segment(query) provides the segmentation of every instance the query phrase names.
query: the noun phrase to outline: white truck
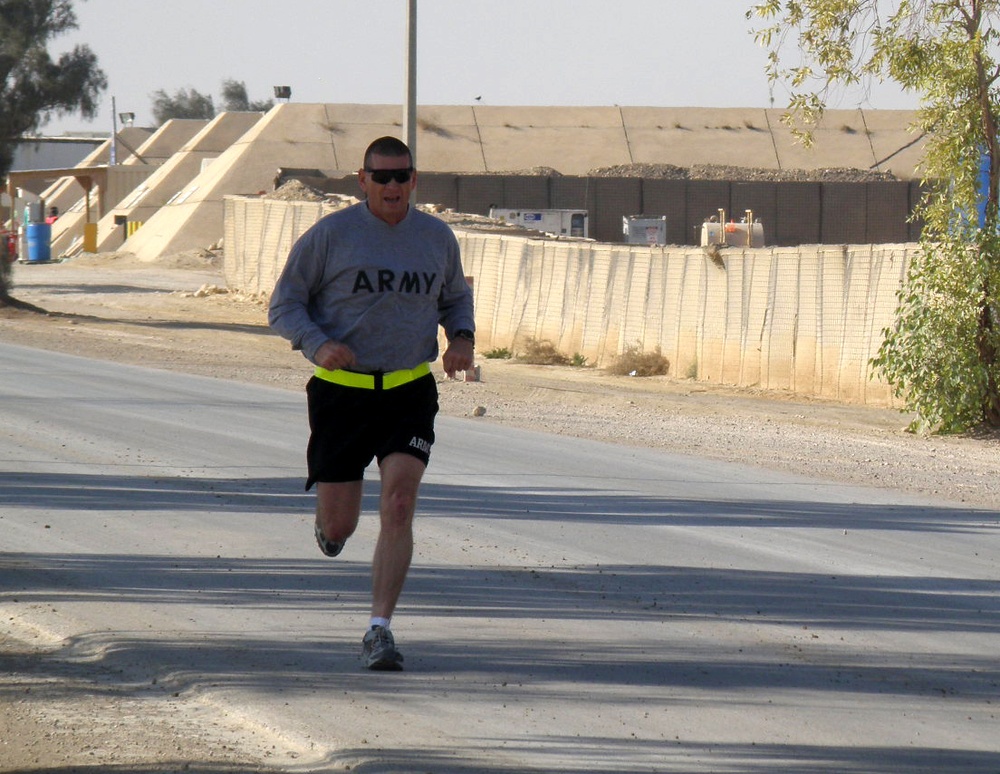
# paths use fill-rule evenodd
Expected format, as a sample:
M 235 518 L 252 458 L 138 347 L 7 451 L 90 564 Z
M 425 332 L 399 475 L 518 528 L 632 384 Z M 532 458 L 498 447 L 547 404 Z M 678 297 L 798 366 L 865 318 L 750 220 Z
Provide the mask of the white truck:
M 584 210 L 568 209 L 549 209 L 525 210 L 510 208 L 490 208 L 490 214 L 491 218 L 538 231 L 557 235 L 584 238 L 588 238 L 589 232 L 588 212 Z

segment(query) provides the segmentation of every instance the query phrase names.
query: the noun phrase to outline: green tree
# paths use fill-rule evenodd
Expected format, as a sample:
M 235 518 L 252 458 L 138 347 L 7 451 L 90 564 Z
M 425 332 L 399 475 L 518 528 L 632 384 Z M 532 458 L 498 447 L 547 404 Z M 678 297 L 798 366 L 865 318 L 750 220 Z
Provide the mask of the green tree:
M 213 119 L 217 113 L 212 96 L 201 93 L 193 89 L 178 89 L 172 96 L 162 89 L 151 94 L 153 118 L 157 125 L 161 125 L 167 121 L 176 118 L 199 119 Z M 228 112 L 265 112 L 273 106 L 273 100 L 257 101 L 249 101 L 245 83 L 231 79 L 227 79 L 222 82 L 222 110 Z
M 151 94 L 153 118 L 157 125 L 161 125 L 171 119 L 213 119 L 216 113 L 213 101 L 211 96 L 202 94 L 194 89 L 178 89 L 172 96 L 162 89 L 156 91 Z
M 769 0 L 753 5 L 746 15 L 767 25 L 756 31 L 757 40 L 769 50 L 768 74 L 773 83 L 786 83 L 792 92 L 786 117 L 807 143 L 831 93 L 841 86 L 864 85 L 874 80 L 891 80 L 921 97 L 914 130 L 926 133 L 921 173 L 928 193 L 914 215 L 924 221 L 919 254 L 910 265 L 893 326 L 884 331 L 885 338 L 873 364 L 918 419 L 911 429 L 954 433 L 982 424 L 1000 428 L 1000 377 L 998 327 L 1000 283 L 1000 246 L 998 215 L 1000 95 L 997 88 L 998 1 L 994 0 Z M 987 186 L 980 185 L 981 159 L 986 161 Z
M 86 45 L 80 45 L 54 59 L 47 50 L 49 40 L 78 26 L 70 0 L 0 0 L 0 180 L 5 180 L 12 165 L 14 152 L 21 137 L 35 131 L 53 116 L 77 112 L 87 119 L 96 116 L 99 95 L 107 87 L 105 75 L 98 67 L 96 56 Z M 6 262 L 0 261 L 0 305 L 11 304 L 9 274 Z
M 274 104 L 273 100 L 250 101 L 248 95 L 245 83 L 231 79 L 223 80 L 222 87 L 223 110 L 227 112 L 265 112 L 271 109 Z

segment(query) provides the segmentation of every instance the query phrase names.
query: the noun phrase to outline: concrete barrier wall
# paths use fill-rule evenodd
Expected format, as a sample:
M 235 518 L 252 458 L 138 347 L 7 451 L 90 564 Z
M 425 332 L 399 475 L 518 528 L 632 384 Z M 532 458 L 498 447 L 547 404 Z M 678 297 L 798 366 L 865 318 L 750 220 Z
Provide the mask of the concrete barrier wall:
M 630 346 L 646 352 L 659 348 L 670 362 L 670 375 L 744 387 L 757 387 L 869 405 L 894 405 L 889 387 L 872 377 L 869 362 L 881 344 L 882 330 L 892 324 L 897 294 L 916 244 L 832 245 L 753 249 L 724 248 L 715 259 L 699 247 L 653 247 L 569 241 L 550 241 L 476 232 L 458 232 L 466 273 L 474 278 L 478 350 L 517 349 L 529 338 L 549 340 L 562 354 L 585 356 L 590 363 L 605 367 Z M 294 240 L 327 211 L 321 204 L 238 197 L 226 197 L 225 277 L 230 288 L 252 293 L 269 294 Z

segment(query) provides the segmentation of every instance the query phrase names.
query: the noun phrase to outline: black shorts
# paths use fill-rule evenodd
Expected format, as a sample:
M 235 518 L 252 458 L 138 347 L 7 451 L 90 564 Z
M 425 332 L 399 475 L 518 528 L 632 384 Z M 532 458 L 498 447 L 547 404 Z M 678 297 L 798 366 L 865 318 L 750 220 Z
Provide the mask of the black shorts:
M 380 462 L 391 453 L 407 453 L 428 464 L 431 448 L 435 440 L 434 423 L 438 408 L 437 384 L 433 375 L 428 374 L 412 382 L 387 390 L 371 390 L 334 384 L 314 376 L 307 384 L 308 412 L 311 433 L 307 450 L 308 478 L 306 484 L 307 491 L 316 482 L 345 482 L 362 480 L 365 470 L 374 458 Z

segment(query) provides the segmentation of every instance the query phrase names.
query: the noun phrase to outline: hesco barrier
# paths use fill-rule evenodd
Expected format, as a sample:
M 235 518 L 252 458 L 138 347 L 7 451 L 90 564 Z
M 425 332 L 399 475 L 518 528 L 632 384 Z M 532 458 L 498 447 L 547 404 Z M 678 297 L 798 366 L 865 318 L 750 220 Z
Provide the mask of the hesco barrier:
M 528 239 L 523 237 L 458 231 L 466 273 L 474 278 L 478 352 L 504 347 L 516 351 L 526 339 L 549 340 L 564 355 L 583 355 L 592 365 L 607 366 L 629 347 L 648 353 L 658 348 L 670 362 L 670 375 L 715 383 L 789 391 L 797 394 L 879 406 L 894 405 L 889 386 L 873 378 L 869 362 L 881 345 L 882 331 L 893 323 L 896 297 L 917 244 L 831 245 L 752 249 L 724 248 L 715 257 L 699 247 L 667 247 Z M 268 295 L 280 273 L 294 240 L 329 209 L 320 204 L 244 197 L 226 197 L 224 272 L 230 289 Z
M 708 180 L 454 174 L 424 172 L 419 175 L 417 192 L 420 202 L 436 203 L 459 212 L 488 215 L 491 207 L 515 209 L 585 209 L 589 213 L 591 239 L 612 243 L 623 242 L 622 228 L 623 216 L 666 216 L 667 243 L 678 245 L 699 245 L 701 224 L 720 209 L 738 221 L 748 208 L 763 223 L 765 243 L 770 246 L 795 246 L 805 244 L 877 244 L 918 241 L 922 224 L 909 218 L 925 191 L 920 181 L 824 182 L 791 182 Z M 350 195 L 359 195 L 356 177 L 328 180 L 327 190 Z

